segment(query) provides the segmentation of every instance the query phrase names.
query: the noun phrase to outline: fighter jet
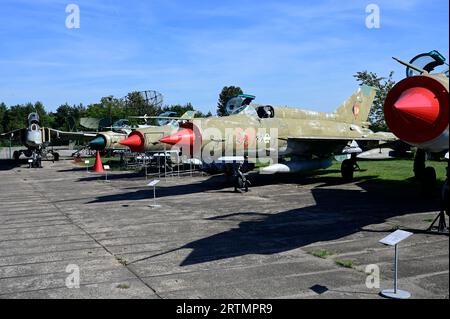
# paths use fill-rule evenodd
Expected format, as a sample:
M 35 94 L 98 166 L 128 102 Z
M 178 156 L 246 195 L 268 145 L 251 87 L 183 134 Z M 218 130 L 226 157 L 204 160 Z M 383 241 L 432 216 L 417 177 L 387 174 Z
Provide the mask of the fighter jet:
M 189 111 L 177 118 L 168 113 L 157 116 L 147 116 L 133 117 L 147 120 L 150 119 L 157 119 L 159 126 L 143 128 L 139 128 L 130 133 L 127 139 L 121 140 L 119 143 L 124 146 L 129 147 L 131 151 L 136 153 L 155 152 L 164 152 L 163 156 L 169 157 L 171 163 L 179 164 L 181 160 L 179 156 L 174 156 L 180 153 L 178 149 L 167 144 L 161 143 L 160 139 L 164 137 L 175 133 L 179 130 L 180 126 L 186 123 L 195 117 L 195 111 Z
M 240 191 L 248 191 L 249 182 L 245 175 L 245 171 L 253 169 L 256 163 L 270 159 L 269 163 L 259 171 L 264 174 L 289 173 L 321 169 L 331 166 L 333 157 L 339 154 L 347 154 L 349 158 L 343 161 L 341 168 L 342 176 L 347 180 L 351 180 L 357 165 L 357 154 L 372 146 L 377 147 L 380 143 L 397 140 L 391 133 L 374 133 L 368 127 L 367 119 L 376 93 L 375 89 L 367 86 L 362 86 L 333 113 L 322 113 L 294 108 L 254 105 L 250 104 L 255 97 L 250 95 L 240 95 L 230 100 L 226 106 L 229 116 L 218 118 L 209 118 L 197 119 L 180 124 L 181 129 L 170 135 L 163 137 L 159 141 L 179 148 L 182 152 L 200 160 L 207 166 L 224 166 L 227 172 L 235 177 L 235 190 Z
M 52 138 L 51 137 L 53 133 L 58 138 L 64 135 L 76 135 L 80 136 L 80 133 L 72 132 L 65 132 L 48 128 L 41 127 L 39 116 L 37 113 L 29 113 L 27 120 L 28 124 L 27 128 L 24 128 L 1 134 L 0 137 L 6 138 L 7 137 L 11 138 L 19 137 L 22 145 L 26 147 L 24 150 L 14 151 L 13 156 L 14 160 L 18 162 L 21 155 L 23 154 L 28 158 L 32 159 L 31 166 L 34 167 L 41 167 L 42 158 L 47 158 L 50 154 L 54 161 L 58 161 L 60 157 L 58 153 L 48 149 L 48 147 L 51 143 Z M 96 136 L 91 134 L 90 137 Z
M 425 166 L 426 152 L 435 153 L 449 152 L 449 69 L 440 73 L 431 74 L 437 67 L 445 64 L 445 58 L 436 50 L 431 52 L 419 55 L 412 59 L 409 63 L 395 58 L 394 59 L 407 67 L 407 77 L 392 88 L 385 101 L 384 110 L 386 123 L 396 136 L 409 144 L 418 148 L 415 159 L 414 168 L 415 175 L 428 186 L 435 184 L 436 180 L 436 173 L 434 168 Z
M 396 58 L 393 59 L 406 66 L 406 78 L 393 87 L 386 98 L 384 109 L 386 123 L 395 135 L 402 140 L 417 148 L 414 163 L 414 173 L 417 179 L 421 181 L 425 190 L 433 190 L 436 183 L 436 173 L 434 168 L 426 166 L 427 153 L 446 153 L 445 157 L 448 162 L 449 152 L 449 68 L 444 58 L 437 50 L 415 56 L 409 63 Z M 443 186 L 442 195 L 443 210 L 433 223 L 429 230 L 433 229 L 434 224 L 439 220 L 438 231 L 443 232 L 447 229 L 446 227 L 444 211 L 449 212 L 448 193 L 448 167 L 447 169 L 447 178 Z M 448 67 L 444 71 L 432 73 L 437 68 L 444 65 Z

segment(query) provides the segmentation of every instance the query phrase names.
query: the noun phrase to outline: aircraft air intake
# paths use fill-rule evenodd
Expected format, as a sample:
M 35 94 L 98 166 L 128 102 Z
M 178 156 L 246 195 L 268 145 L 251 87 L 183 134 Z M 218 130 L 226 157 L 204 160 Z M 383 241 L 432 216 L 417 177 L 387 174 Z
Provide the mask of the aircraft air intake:
M 103 150 L 106 146 L 106 138 L 101 135 L 98 136 L 89 142 L 90 149 L 91 148 L 95 150 Z
M 171 145 L 188 146 L 190 147 L 194 145 L 195 139 L 195 135 L 192 129 L 188 128 L 179 131 L 174 134 L 164 137 L 160 139 L 160 142 L 165 143 Z
M 145 142 L 144 137 L 141 132 L 137 131 L 133 131 L 135 132 L 130 133 L 127 139 L 125 139 L 119 142 L 122 145 L 129 147 L 132 152 L 144 152 L 144 148 Z
M 440 77 L 427 75 L 409 77 L 400 82 L 391 90 L 386 99 L 384 109 L 386 123 L 396 136 L 410 144 L 434 152 L 439 152 L 448 149 L 449 105 L 449 100 L 448 81 Z

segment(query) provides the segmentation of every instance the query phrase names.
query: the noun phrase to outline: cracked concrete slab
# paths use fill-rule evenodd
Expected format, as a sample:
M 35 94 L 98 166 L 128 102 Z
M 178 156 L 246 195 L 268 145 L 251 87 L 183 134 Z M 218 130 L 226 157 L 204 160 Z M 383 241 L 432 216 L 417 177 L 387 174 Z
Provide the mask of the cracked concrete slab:
M 448 259 L 449 245 L 448 236 L 432 235 L 422 232 L 437 213 L 437 202 L 422 197 L 414 185 L 403 184 L 385 186 L 363 179 L 347 184 L 326 176 L 298 177 L 280 177 L 274 185 L 274 176 L 255 177 L 254 186 L 248 194 L 237 194 L 219 177 L 195 176 L 162 178 L 157 191 L 159 208 L 151 208 L 152 194 L 143 176 L 117 172 L 109 173 L 110 183 L 103 183 L 103 176 L 78 169 L 69 160 L 53 163 L 45 161 L 43 169 L 14 168 L 0 171 L 0 298 L 311 298 L 379 298 L 379 290 L 391 287 L 393 251 L 377 242 L 398 227 L 414 232 L 414 236 L 400 245 L 400 282 L 403 289 L 408 289 L 414 298 L 448 298 Z M 371 289 L 366 287 L 365 267 L 370 264 L 378 265 L 381 272 L 381 288 Z M 65 271 L 70 264 L 80 267 L 80 288 L 66 288 L 66 279 L 72 273 Z M 339 266 L 340 261 L 349 261 L 351 268 Z M 320 251 L 327 252 L 326 258 L 319 258 Z

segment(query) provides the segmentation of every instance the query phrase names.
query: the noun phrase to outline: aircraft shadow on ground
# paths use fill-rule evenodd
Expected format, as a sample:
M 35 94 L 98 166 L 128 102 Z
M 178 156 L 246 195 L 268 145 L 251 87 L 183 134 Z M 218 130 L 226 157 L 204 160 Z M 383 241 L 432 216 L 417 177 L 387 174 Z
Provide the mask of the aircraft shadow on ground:
M 408 181 L 398 181 L 380 180 L 373 176 L 360 179 L 357 184 L 362 190 L 326 188 L 337 184 L 338 177 L 308 177 L 296 182 L 300 184 L 318 183 L 311 191 L 317 205 L 298 209 L 294 209 L 275 214 L 262 214 L 255 211 L 225 214 L 208 219 L 217 222 L 235 220 L 240 221 L 239 227 L 195 241 L 170 251 L 141 259 L 134 262 L 138 262 L 178 250 L 185 249 L 193 250 L 179 266 L 184 266 L 252 254 L 274 254 L 299 248 L 316 242 L 336 240 L 364 230 L 365 226 L 384 223 L 389 218 L 413 213 L 439 210 L 439 197 L 429 198 L 423 195 L 415 183 Z M 189 192 L 200 192 L 204 187 L 197 185 L 187 185 L 182 188 L 170 189 L 170 195 L 179 192 L 187 193 L 185 187 L 197 187 Z M 147 198 L 149 196 L 147 192 L 138 195 Z M 391 232 L 393 228 L 388 228 L 383 233 Z M 127 194 L 122 197 L 128 199 L 131 194 Z M 424 228 L 429 225 L 424 224 Z
M 142 178 L 146 175 L 145 174 L 141 172 L 136 172 L 116 173 L 112 174 L 108 172 L 108 180 L 128 180 L 138 178 Z M 87 182 L 101 180 L 105 179 L 105 172 L 102 173 L 92 172 L 91 171 L 85 175 L 90 174 L 90 176 L 81 178 L 76 181 L 80 182 Z M 86 171 L 86 168 L 84 168 L 84 171 Z
M 317 185 L 316 187 L 334 186 L 346 184 L 341 177 L 320 176 L 331 172 L 329 171 L 322 171 L 312 176 L 287 175 L 283 174 L 277 175 L 268 175 L 250 174 L 251 186 L 250 192 L 258 187 L 281 184 L 293 184 L 302 186 Z M 213 175 L 201 181 L 171 186 L 163 186 L 157 188 L 157 197 L 160 198 L 193 194 L 207 192 L 234 193 L 234 188 L 230 182 L 224 175 Z M 124 189 L 136 189 L 138 190 L 111 195 L 99 196 L 94 200 L 87 203 L 88 204 L 129 200 L 146 200 L 153 196 L 150 188 L 145 185 L 146 181 L 143 181 L 142 187 L 133 187 Z M 139 173 L 126 173 L 122 174 L 107 175 L 109 180 L 115 180 L 136 178 L 140 177 Z M 372 176 L 356 177 L 353 182 L 357 182 L 371 180 L 378 181 L 381 186 L 385 181 L 378 180 L 376 175 Z M 103 175 L 97 175 L 79 179 L 79 181 L 92 181 L 104 179 Z M 397 183 L 408 187 L 412 181 L 406 180 Z
M 311 190 L 317 204 L 313 206 L 266 215 L 253 212 L 234 214 L 222 216 L 224 220 L 238 217 L 252 220 L 239 222 L 239 227 L 189 243 L 178 249 L 188 249 L 193 250 L 180 265 L 184 266 L 251 254 L 274 254 L 302 247 L 317 242 L 336 240 L 364 230 L 365 226 L 383 223 L 388 219 L 397 216 L 433 210 L 439 210 L 438 200 L 429 201 L 422 197 L 416 188 L 410 187 L 406 190 L 402 190 L 404 183 L 390 183 L 384 188 L 371 184 L 371 181 L 365 181 L 359 184 L 364 190 L 348 190 L 324 188 L 315 188 Z M 220 222 L 220 216 L 211 219 Z M 391 232 L 390 227 L 385 233 Z
M 11 170 L 19 166 L 17 162 L 16 162 L 13 160 L 8 160 L 2 159 L 4 160 L 0 160 L 0 171 Z M 20 164 L 22 164 L 23 163 L 18 163 Z

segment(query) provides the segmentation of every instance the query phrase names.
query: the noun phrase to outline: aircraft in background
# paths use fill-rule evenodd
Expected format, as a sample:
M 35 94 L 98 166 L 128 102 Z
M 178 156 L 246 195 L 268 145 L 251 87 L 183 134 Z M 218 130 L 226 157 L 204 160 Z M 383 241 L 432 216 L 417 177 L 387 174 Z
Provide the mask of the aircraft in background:
M 334 156 L 340 154 L 346 154 L 350 157 L 342 162 L 341 172 L 344 179 L 351 180 L 357 165 L 357 155 L 365 149 L 379 147 L 380 143 L 396 141 L 394 134 L 384 132 L 374 133 L 368 127 L 367 119 L 375 96 L 375 89 L 367 86 L 362 86 L 333 113 L 322 113 L 293 108 L 253 105 L 249 105 L 255 97 L 250 95 L 240 95 L 230 100 L 226 107 L 229 115 L 221 118 L 203 118 L 186 121 L 180 124 L 180 130 L 170 135 L 163 137 L 159 141 L 178 148 L 181 152 L 201 161 L 205 167 L 223 167 L 228 174 L 235 176 L 235 189 L 239 191 L 247 191 L 250 184 L 244 173 L 254 168 L 258 161 L 270 159 L 274 162 L 260 169 L 262 174 L 291 173 L 321 169 L 331 167 Z M 142 141 L 139 145 L 145 145 Z
M 83 136 L 92 137 L 96 134 L 79 133 L 75 132 L 65 132 L 48 128 L 41 127 L 40 119 L 38 114 L 33 112 L 29 114 L 27 119 L 28 127 L 1 134 L 0 137 L 13 139 L 18 137 L 23 146 L 27 148 L 26 149 L 14 151 L 13 156 L 14 160 L 18 162 L 22 154 L 26 157 L 32 160 L 31 165 L 33 167 L 42 167 L 41 164 L 42 159 L 48 159 L 50 158 L 55 161 L 59 161 L 59 154 L 48 148 L 52 141 L 52 134 L 59 138 L 62 136 L 76 136 L 81 137 Z
M 136 118 L 148 120 L 149 119 L 157 119 L 160 126 L 156 126 L 136 129 L 128 135 L 127 139 L 121 141 L 120 144 L 129 147 L 132 152 L 142 153 L 144 152 L 161 151 L 165 149 L 165 145 L 159 141 L 163 137 L 174 133 L 178 131 L 181 125 L 182 125 L 188 121 L 194 119 L 196 111 L 188 111 L 179 118 L 162 114 L 159 116 L 147 116 L 147 115 L 131 118 Z
M 178 127 L 177 117 L 175 112 L 165 112 L 157 116 L 153 117 L 148 115 L 131 117 L 129 118 L 135 118 L 148 120 L 149 119 L 157 119 L 158 125 L 150 125 L 146 124 L 142 125 L 130 125 L 128 119 L 121 119 L 115 122 L 109 127 L 102 127 L 110 130 L 103 132 L 98 132 L 95 138 L 89 142 L 89 148 L 100 151 L 105 150 L 124 150 L 130 145 L 122 144 L 121 142 L 131 135 L 135 131 L 144 132 L 148 132 L 161 130 L 165 131 L 168 126 L 169 128 Z M 82 119 L 81 124 L 89 125 L 87 119 Z M 134 151 L 133 143 L 131 143 L 131 151 Z M 93 126 L 91 124 L 88 128 Z M 187 115 L 186 113 L 182 118 Z M 91 123 L 93 123 L 91 118 Z

